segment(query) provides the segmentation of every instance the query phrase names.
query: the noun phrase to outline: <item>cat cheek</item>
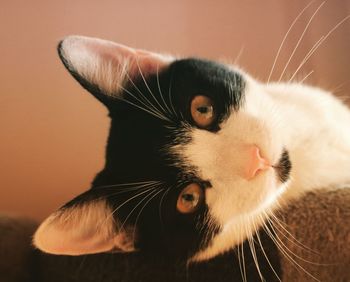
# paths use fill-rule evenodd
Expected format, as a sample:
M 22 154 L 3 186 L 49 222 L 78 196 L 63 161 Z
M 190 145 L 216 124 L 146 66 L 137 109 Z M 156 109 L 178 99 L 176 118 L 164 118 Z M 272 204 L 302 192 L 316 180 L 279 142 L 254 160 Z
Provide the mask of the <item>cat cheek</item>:
M 34 235 L 33 242 L 36 247 L 44 252 L 53 254 L 76 255 L 89 254 L 109 251 L 115 249 L 122 251 L 130 251 L 134 250 L 133 245 L 133 239 L 130 230 L 124 229 L 118 233 L 115 221 L 111 215 L 112 211 L 103 199 L 99 201 L 93 201 L 66 208 L 60 209 L 45 220 L 39 227 Z

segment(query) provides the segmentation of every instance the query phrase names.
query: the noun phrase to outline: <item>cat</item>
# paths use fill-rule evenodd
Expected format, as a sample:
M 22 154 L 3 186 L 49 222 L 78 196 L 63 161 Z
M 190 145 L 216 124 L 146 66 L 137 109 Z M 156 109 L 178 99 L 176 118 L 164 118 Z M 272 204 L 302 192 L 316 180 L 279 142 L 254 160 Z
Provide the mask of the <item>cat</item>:
M 324 90 L 299 83 L 261 83 L 242 70 L 234 66 L 197 58 L 179 58 L 131 48 L 105 40 L 80 36 L 69 36 L 59 43 L 58 51 L 63 64 L 76 80 L 108 109 L 111 123 L 107 145 L 105 168 L 95 176 L 90 189 L 69 202 L 46 219 L 36 231 L 33 241 L 36 247 L 47 253 L 77 255 L 111 251 L 130 252 L 138 250 L 164 253 L 184 259 L 189 262 L 206 260 L 232 249 L 254 233 L 276 208 L 308 191 L 321 187 L 344 184 L 350 182 L 350 130 L 350 111 L 343 103 Z

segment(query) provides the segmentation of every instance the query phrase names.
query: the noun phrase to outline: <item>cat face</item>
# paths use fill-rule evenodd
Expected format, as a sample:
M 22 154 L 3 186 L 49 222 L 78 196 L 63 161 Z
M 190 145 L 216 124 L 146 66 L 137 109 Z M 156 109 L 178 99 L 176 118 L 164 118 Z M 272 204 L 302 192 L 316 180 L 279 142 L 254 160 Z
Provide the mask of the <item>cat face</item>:
M 233 247 L 252 233 L 264 219 L 267 211 L 272 208 L 286 187 L 291 166 L 278 122 L 278 109 L 274 108 L 264 87 L 242 71 L 231 66 L 198 59 L 179 59 L 130 48 L 103 40 L 76 36 L 71 36 L 61 42 L 58 49 L 62 61 L 71 74 L 90 92 L 108 108 L 111 119 L 111 126 L 106 151 L 106 163 L 104 168 L 96 177 L 90 189 L 65 205 L 41 224 L 34 237 L 34 242 L 37 247 L 48 253 L 76 255 L 114 250 L 119 251 L 139 250 L 166 253 L 192 260 L 207 259 Z

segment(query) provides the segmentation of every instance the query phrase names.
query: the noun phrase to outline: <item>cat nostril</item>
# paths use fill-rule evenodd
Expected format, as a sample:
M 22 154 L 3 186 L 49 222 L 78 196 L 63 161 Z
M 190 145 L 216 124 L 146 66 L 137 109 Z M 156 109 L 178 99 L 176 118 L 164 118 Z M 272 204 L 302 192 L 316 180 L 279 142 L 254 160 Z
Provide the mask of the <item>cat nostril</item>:
M 246 164 L 244 176 L 245 179 L 250 180 L 256 176 L 259 171 L 264 170 L 265 170 L 271 167 L 271 166 L 268 160 L 261 156 L 260 149 L 255 145 L 253 145 L 249 147 L 248 152 L 248 160 Z

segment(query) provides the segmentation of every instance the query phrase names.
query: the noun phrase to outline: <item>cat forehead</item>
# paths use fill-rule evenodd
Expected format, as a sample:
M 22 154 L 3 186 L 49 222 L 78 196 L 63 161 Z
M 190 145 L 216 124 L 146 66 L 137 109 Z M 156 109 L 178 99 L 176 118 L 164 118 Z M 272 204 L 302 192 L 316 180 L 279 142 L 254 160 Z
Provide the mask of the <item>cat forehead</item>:
M 150 74 L 148 78 L 151 81 L 156 79 L 160 82 L 168 80 L 171 85 L 168 85 L 173 89 L 181 89 L 186 88 L 192 90 L 216 91 L 217 92 L 221 90 L 226 91 L 231 91 L 233 86 L 239 83 L 238 79 L 242 79 L 241 73 L 226 65 L 218 63 L 213 61 L 196 58 L 185 58 L 187 59 L 176 60 L 169 64 L 169 66 L 165 68 L 160 72 Z M 144 78 L 141 72 L 138 81 L 140 85 L 147 83 Z M 211 93 L 203 93 L 208 95 Z

